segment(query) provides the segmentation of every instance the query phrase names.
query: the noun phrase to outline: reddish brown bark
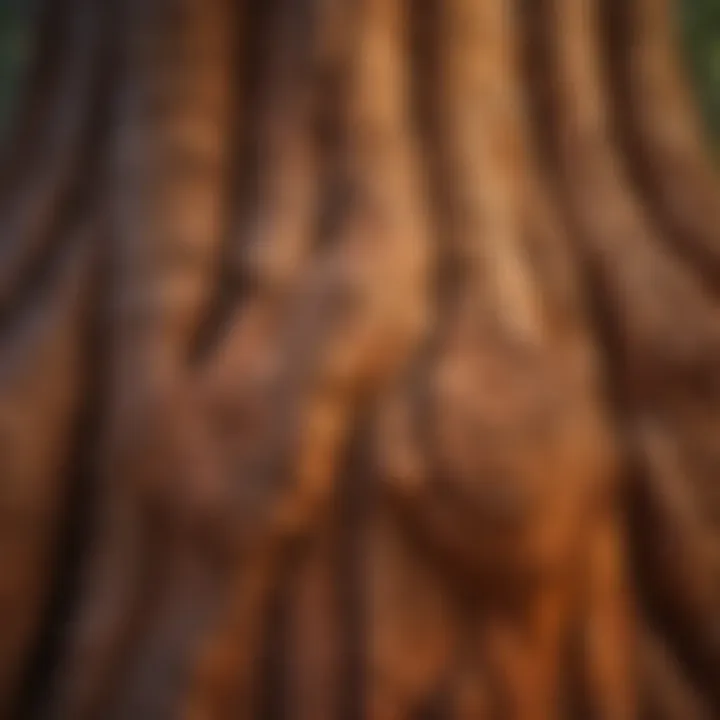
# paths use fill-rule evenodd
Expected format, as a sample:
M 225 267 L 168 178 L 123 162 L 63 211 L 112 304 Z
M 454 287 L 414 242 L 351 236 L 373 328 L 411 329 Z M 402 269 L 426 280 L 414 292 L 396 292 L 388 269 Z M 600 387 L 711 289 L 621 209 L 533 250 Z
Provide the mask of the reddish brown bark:
M 223 720 L 240 717 L 484 720 L 488 718 L 713 718 L 720 712 L 720 535 L 717 274 L 720 240 L 718 186 L 679 60 L 670 0 L 106 0 L 46 0 L 37 54 L 0 184 L 0 718 Z

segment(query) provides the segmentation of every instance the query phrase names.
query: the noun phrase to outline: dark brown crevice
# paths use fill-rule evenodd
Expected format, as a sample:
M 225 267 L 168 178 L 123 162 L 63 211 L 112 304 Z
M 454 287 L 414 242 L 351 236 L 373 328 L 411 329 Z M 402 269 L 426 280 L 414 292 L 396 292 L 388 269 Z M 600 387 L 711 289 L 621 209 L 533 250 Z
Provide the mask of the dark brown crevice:
M 190 349 L 189 362 L 193 365 L 203 362 L 211 352 L 225 328 L 227 319 L 238 300 L 246 291 L 246 282 L 237 266 L 235 246 L 238 240 L 238 226 L 244 213 L 242 201 L 247 194 L 246 187 L 248 183 L 247 160 L 252 148 L 250 127 L 254 121 L 257 102 L 258 84 L 255 69 L 257 62 L 261 34 L 257 24 L 258 3 L 245 0 L 236 7 L 234 15 L 233 49 L 228 60 L 230 67 L 228 71 L 232 88 L 231 99 L 228 105 L 228 163 L 224 185 L 220 229 L 220 262 L 216 272 L 216 289 L 210 298 L 205 316 L 202 320 Z M 270 5 L 266 3 L 262 6 L 266 8 Z
M 258 163 L 256 138 L 258 131 L 263 82 L 264 52 L 273 13 L 273 3 L 247 0 L 236 7 L 235 44 L 231 71 L 234 101 L 231 106 L 229 149 L 232 160 L 229 170 L 221 245 L 222 261 L 219 271 L 219 290 L 209 308 L 208 315 L 198 334 L 197 351 L 198 358 L 191 359 L 202 361 L 210 356 L 216 343 L 220 343 L 237 306 L 242 303 L 252 288 L 241 262 L 241 249 L 246 240 L 244 226 L 246 216 L 253 211 L 257 202 L 257 181 Z
M 61 532 L 67 512 L 73 438 L 81 415 L 85 386 L 83 361 L 85 353 L 92 251 L 89 246 L 94 228 L 81 224 L 64 255 L 57 260 L 43 292 L 26 312 L 17 334 L 3 336 L 2 356 L 3 451 L 2 456 L 4 487 L 0 503 L 4 517 L 2 561 L 6 574 L 2 601 L 4 615 L 14 618 L 13 626 L 4 633 L 0 649 L 0 705 L 6 709 L 15 699 L 42 630 L 54 579 L 51 571 L 56 545 L 56 533 Z
M 716 715 L 701 691 L 688 679 L 686 670 L 670 646 L 664 640 L 661 634 L 647 622 L 641 622 L 638 632 L 640 647 L 640 676 L 639 681 L 646 701 L 643 708 L 644 716 L 657 720 L 675 720 L 680 718 L 690 720 L 709 720 Z
M 336 576 L 336 591 L 340 609 L 339 615 L 342 624 L 341 647 L 344 652 L 340 672 L 338 720 L 361 720 L 366 717 L 366 691 L 368 686 L 369 614 L 367 592 L 369 572 L 367 557 L 367 535 L 365 531 L 372 508 L 372 485 L 367 461 L 371 419 L 361 415 L 356 424 L 356 436 L 350 445 L 342 472 L 343 481 L 339 483 L 337 504 L 338 542 L 336 554 L 339 570 Z
M 247 35 L 242 53 L 244 69 L 242 121 L 231 218 L 224 248 L 224 281 L 205 330 L 205 358 L 219 348 L 235 362 L 236 344 L 243 349 L 246 334 L 252 334 L 258 322 L 266 335 L 277 334 L 277 328 L 307 265 L 316 242 L 321 200 L 320 185 L 326 159 L 315 134 L 318 117 L 328 99 L 321 94 L 329 60 L 323 54 L 333 15 L 332 4 L 319 0 L 304 0 L 300 2 L 250 3 L 245 20 Z
M 290 678 L 286 660 L 287 650 L 288 624 L 292 598 L 289 586 L 291 582 L 292 569 L 288 568 L 288 576 L 268 602 L 267 609 L 268 619 L 266 623 L 267 632 L 262 645 L 262 651 L 258 660 L 258 706 L 257 717 L 263 720 L 285 720 L 293 715 L 288 700 L 288 682 Z
M 317 160 L 312 133 L 318 98 L 316 56 L 324 22 L 322 3 L 317 0 L 304 0 L 296 3 L 279 1 L 269 4 L 264 24 L 257 27 L 262 43 L 254 63 L 257 94 L 254 100 L 253 121 L 247 141 L 252 153 L 250 174 L 253 188 L 246 201 L 238 204 L 248 210 L 233 249 L 243 277 L 257 294 L 272 294 L 272 286 L 283 281 L 288 274 L 297 275 L 302 268 L 310 238 L 309 227 L 312 223 L 317 177 L 316 168 Z
M 627 504 L 630 533 L 629 560 L 634 573 L 638 603 L 648 623 L 654 627 L 692 686 L 696 687 L 705 701 L 713 708 L 718 707 L 717 686 L 718 661 L 717 652 L 713 647 L 713 626 L 717 605 L 703 599 L 707 592 L 701 592 L 699 602 L 694 596 L 699 592 L 691 590 L 698 584 L 712 587 L 713 573 L 704 566 L 713 548 L 706 543 L 713 537 L 693 516 L 676 518 L 673 494 L 687 492 L 681 486 L 664 496 L 640 459 L 633 463 L 634 484 L 627 496 Z M 685 571 L 692 577 L 689 583 L 682 583 Z M 687 505 L 687 498 L 681 498 L 680 506 Z M 654 698 L 646 696 L 645 701 L 651 704 Z M 662 548 L 669 550 L 671 554 L 658 551 Z M 672 665 L 665 670 L 672 675 Z
M 296 717 L 300 720 L 310 720 L 320 717 L 334 720 L 339 717 L 340 703 L 342 699 L 344 646 L 344 626 L 340 610 L 338 578 L 341 570 L 339 563 L 339 533 L 335 514 L 327 512 L 290 562 L 287 574 L 289 581 L 285 598 L 286 604 L 285 631 L 282 644 L 275 652 L 281 659 L 283 671 L 279 687 L 282 691 L 283 718 Z M 335 497 L 329 507 L 335 509 Z
M 3 196 L 0 218 L 4 235 L 0 250 L 0 324 L 7 322 L 6 318 L 22 301 L 22 296 L 32 292 L 49 254 L 56 252 L 68 214 L 73 214 L 77 196 L 87 182 L 85 171 L 87 160 L 93 151 L 93 113 L 97 96 L 101 93 L 99 69 L 95 60 L 104 52 L 101 44 L 104 8 L 96 3 L 79 0 L 59 18 L 59 53 L 57 74 L 49 89 L 52 99 L 45 108 L 47 121 L 26 157 L 28 171 L 19 174 Z
M 96 444 L 100 440 L 98 429 L 101 416 L 100 399 L 104 394 L 102 390 L 102 368 L 106 367 L 99 303 L 93 303 L 95 309 L 88 320 L 86 389 L 67 463 L 67 489 L 59 506 L 57 538 L 49 598 L 38 636 L 12 715 L 20 720 L 39 720 L 48 713 L 51 694 L 47 690 L 52 684 L 64 657 L 67 630 L 81 589 L 80 580 L 83 561 L 87 553 L 87 539 L 92 536 L 93 526 L 91 520 L 98 496 Z M 94 282 L 92 296 L 96 300 L 101 283 Z M 100 270 L 100 262 L 95 267 Z
M 100 39 L 113 23 L 112 3 L 107 2 L 101 10 L 91 12 L 86 6 L 83 13 L 89 18 L 77 28 L 80 47 L 75 51 L 66 49 L 76 70 L 86 64 L 93 70 L 81 83 L 77 78 L 77 93 L 66 96 L 62 105 L 76 101 L 79 107 L 74 111 L 76 123 L 71 123 L 73 136 L 64 139 L 71 145 L 64 150 L 69 165 L 62 170 L 67 181 L 60 186 L 52 187 L 52 182 L 42 190 L 56 205 L 52 215 L 52 223 L 44 227 L 42 237 L 34 233 L 40 225 L 21 228 L 26 234 L 8 235 L 6 242 L 19 241 L 19 252 L 7 258 L 11 267 L 17 259 L 18 274 L 8 278 L 14 294 L 7 296 L 8 305 L 0 304 L 0 333 L 12 333 L 15 325 L 22 322 L 23 309 L 32 302 L 38 291 L 47 284 L 61 258 L 71 251 L 72 237 L 78 224 L 94 223 L 98 234 L 93 243 L 98 261 L 104 256 L 102 192 L 106 189 L 108 152 L 111 135 L 108 127 L 111 108 L 115 44 L 109 40 L 103 43 Z M 29 200 L 22 212 L 38 213 L 37 209 Z M 67 88 L 58 76 L 58 99 Z M 49 138 L 54 144 L 63 145 L 60 136 Z M 52 175 L 42 163 L 39 172 Z M 33 237 L 40 243 L 33 249 Z M 89 41 L 85 33 L 94 39 Z

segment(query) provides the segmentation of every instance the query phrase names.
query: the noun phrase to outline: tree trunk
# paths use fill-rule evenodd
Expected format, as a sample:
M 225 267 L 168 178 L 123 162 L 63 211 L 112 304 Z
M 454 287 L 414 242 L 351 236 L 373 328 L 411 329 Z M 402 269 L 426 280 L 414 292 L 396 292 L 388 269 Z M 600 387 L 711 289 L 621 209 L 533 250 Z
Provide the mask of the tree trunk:
M 37 32 L 37 52 L 0 177 L 0 718 L 60 720 L 229 720 L 237 718 L 437 720 L 589 718 L 690 720 L 720 717 L 720 196 L 679 59 L 671 0 L 46 0 Z

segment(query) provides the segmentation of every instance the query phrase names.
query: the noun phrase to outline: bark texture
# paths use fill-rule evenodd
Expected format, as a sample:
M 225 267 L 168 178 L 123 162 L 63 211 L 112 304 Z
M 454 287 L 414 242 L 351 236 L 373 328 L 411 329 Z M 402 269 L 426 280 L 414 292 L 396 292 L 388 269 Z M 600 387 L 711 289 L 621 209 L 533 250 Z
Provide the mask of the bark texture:
M 672 0 L 46 0 L 37 32 L 37 53 L 0 175 L 0 718 L 51 720 L 351 720 L 711 719 L 720 717 L 720 194 L 679 58 Z

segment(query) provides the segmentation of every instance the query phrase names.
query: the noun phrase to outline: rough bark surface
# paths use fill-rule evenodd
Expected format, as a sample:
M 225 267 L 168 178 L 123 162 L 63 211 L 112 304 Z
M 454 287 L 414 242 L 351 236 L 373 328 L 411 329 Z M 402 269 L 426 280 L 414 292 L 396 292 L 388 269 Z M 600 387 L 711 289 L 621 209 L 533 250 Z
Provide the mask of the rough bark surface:
M 37 54 L 0 176 L 0 718 L 62 720 L 229 720 L 245 718 L 413 720 L 708 719 L 720 715 L 720 192 L 679 59 L 672 0 L 46 0 L 37 32 Z

